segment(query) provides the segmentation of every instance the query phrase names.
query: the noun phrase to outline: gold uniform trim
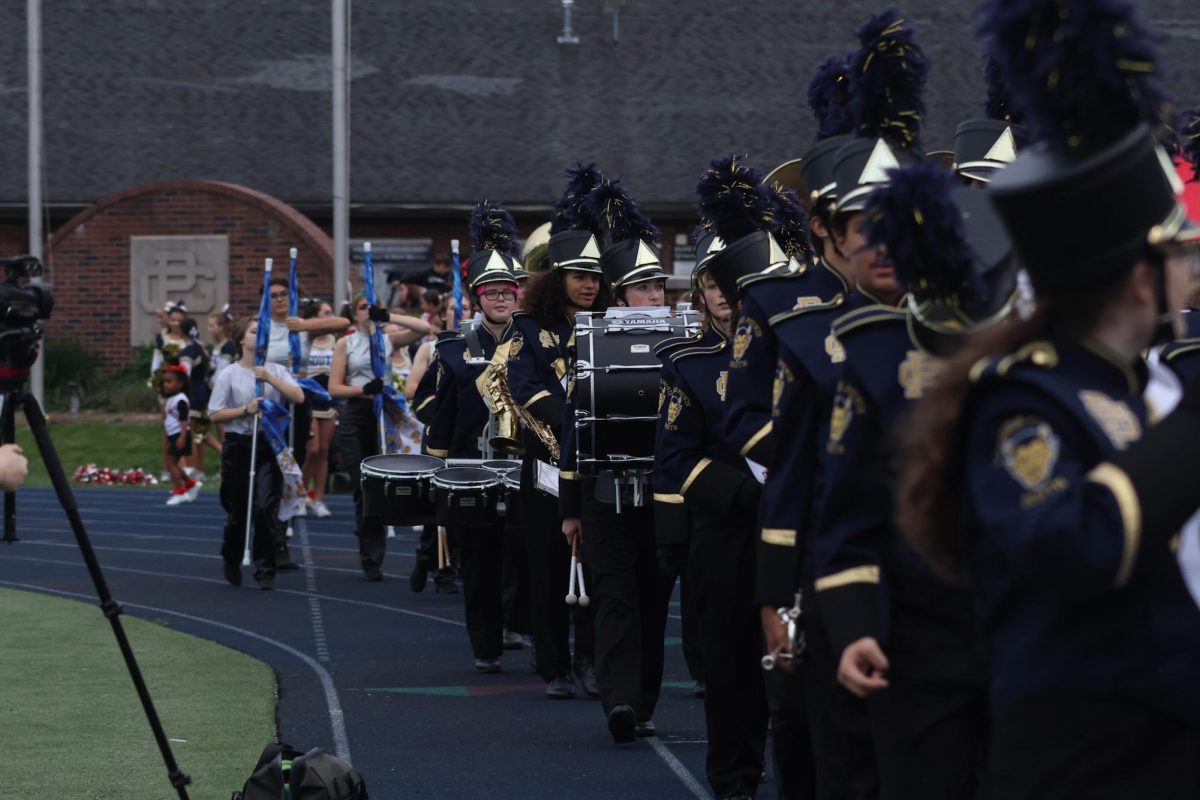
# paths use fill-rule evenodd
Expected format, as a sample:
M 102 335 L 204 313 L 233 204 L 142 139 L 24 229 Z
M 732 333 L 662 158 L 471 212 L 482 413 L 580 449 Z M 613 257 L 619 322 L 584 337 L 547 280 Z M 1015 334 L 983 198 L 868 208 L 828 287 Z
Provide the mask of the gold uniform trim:
M 827 576 L 818 579 L 815 583 L 815 588 L 818 592 L 854 584 L 878 584 L 880 580 L 880 567 L 871 565 L 852 568 Z
M 795 547 L 797 536 L 797 530 L 763 528 L 761 532 L 761 540 L 768 544 L 789 547 Z
M 679 494 L 653 493 L 653 501 L 668 504 L 683 504 L 684 500 L 683 495 Z
M 528 409 L 539 400 L 545 397 L 551 396 L 550 392 L 546 390 L 542 390 L 530 398 L 527 402 L 523 404 L 524 408 Z
M 759 431 L 752 436 L 740 450 L 740 454 L 744 457 L 768 435 L 773 431 L 773 421 L 768 421 Z
M 559 476 L 560 480 L 566 480 L 575 481 L 579 479 L 579 473 L 572 471 L 561 471 L 560 469 Z
M 415 410 L 420 411 L 432 402 L 436 397 L 432 395 L 428 397 L 417 406 Z
M 448 450 L 441 450 L 427 447 L 426 451 L 429 455 L 440 458 L 448 458 Z
M 1115 586 L 1122 587 L 1129 581 L 1136 558 L 1141 539 L 1142 517 L 1140 503 L 1130 478 L 1123 470 L 1107 461 L 1093 468 L 1087 475 L 1088 480 L 1101 485 L 1108 489 L 1116 501 L 1122 518 L 1124 541 L 1122 554 L 1115 580 Z
M 682 485 L 680 491 L 680 495 L 686 495 L 687 491 L 703 470 L 711 464 L 711 459 L 707 458 L 702 458 L 691 471 L 685 481 Z

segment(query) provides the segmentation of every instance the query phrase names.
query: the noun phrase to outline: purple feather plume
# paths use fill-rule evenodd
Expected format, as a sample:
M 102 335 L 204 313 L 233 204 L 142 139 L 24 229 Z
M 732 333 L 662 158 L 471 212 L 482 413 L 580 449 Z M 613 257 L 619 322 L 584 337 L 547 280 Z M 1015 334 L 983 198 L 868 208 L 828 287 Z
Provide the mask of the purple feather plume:
M 711 161 L 711 167 L 703 173 L 696 188 L 701 216 L 711 221 L 712 227 L 727 244 L 756 231 L 772 229 L 775 225 L 774 204 L 763 182 L 762 172 L 742 163 L 742 156 L 731 155 Z
M 775 226 L 772 232 L 785 252 L 802 263 L 810 261 L 807 214 L 794 191 L 779 184 L 772 183 L 766 187 L 774 205 Z
M 928 75 L 928 61 L 917 43 L 911 26 L 892 8 L 871 17 L 858 31 L 861 47 L 851 59 L 850 72 L 853 83 L 853 107 L 857 134 L 868 137 L 882 137 L 906 150 L 918 148 L 925 109 L 923 93 Z
M 517 229 L 512 216 L 499 204 L 484 199 L 473 207 L 469 228 L 474 252 L 486 249 L 494 250 L 506 255 L 510 254 L 516 245 Z
M 587 197 L 603 180 L 603 176 L 594 164 L 577 164 L 575 168 L 566 170 L 568 183 L 562 196 L 555 207 L 551 222 L 551 235 L 573 229 L 591 230 L 595 232 L 598 226 L 597 221 L 586 209 Z
M 849 56 L 830 54 L 815 70 L 808 85 L 807 99 L 818 125 L 816 140 L 820 141 L 834 136 L 849 134 L 854 131 L 854 117 L 851 105 L 853 85 L 849 76 Z
M 634 239 L 652 242 L 657 239 L 659 232 L 652 222 L 640 210 L 636 202 L 618 179 L 605 180 L 588 194 L 585 206 L 589 215 L 599 221 L 602 233 L 606 235 L 611 243 Z
M 985 0 L 979 30 L 1008 87 L 1013 106 L 1023 110 L 1035 141 L 1043 141 L 1059 152 L 1075 151 L 1090 152 L 1111 144 L 1144 120 L 1158 130 L 1169 117 L 1153 35 L 1143 24 L 1129 0 Z
M 963 293 L 975 291 L 978 280 L 973 266 L 974 254 L 966 240 L 966 227 L 961 213 L 953 198 L 955 179 L 951 172 L 935 161 L 923 160 L 889 171 L 889 182 L 874 189 L 868 197 L 865 213 L 866 236 L 871 246 L 885 246 L 894 265 L 899 282 L 907 289 L 929 297 L 952 299 L 963 297 Z

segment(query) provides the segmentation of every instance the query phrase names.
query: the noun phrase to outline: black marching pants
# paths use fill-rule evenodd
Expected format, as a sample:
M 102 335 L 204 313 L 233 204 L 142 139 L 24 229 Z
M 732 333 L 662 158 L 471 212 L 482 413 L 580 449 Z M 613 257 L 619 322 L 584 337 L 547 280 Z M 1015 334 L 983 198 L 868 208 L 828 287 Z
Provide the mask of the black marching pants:
M 627 705 L 634 709 L 639 722 L 651 719 L 661 690 L 664 662 L 664 634 L 673 580 L 662 573 L 657 565 L 653 506 L 634 507 L 626 503 L 618 515 L 615 506 L 601 502 L 594 497 L 593 481 L 587 480 L 582 487 L 582 547 L 593 580 L 589 588 L 595 615 L 595 644 L 597 679 L 603 711 L 607 715 L 616 705 Z
M 880 793 L 878 769 L 864 700 L 855 696 L 839 683 L 836 676 L 838 654 L 834 654 L 821 614 L 818 595 L 809 577 L 804 588 L 804 629 L 807 646 L 805 661 L 801 669 L 815 761 L 816 797 L 820 800 L 874 800 Z
M 537 671 L 545 681 L 571 674 L 574 663 L 594 662 L 595 648 L 594 641 L 593 606 L 569 606 L 564 602 L 569 586 L 570 549 L 563 534 L 557 499 L 534 488 L 533 459 L 527 457 L 523 462 L 521 487 L 522 519 L 525 523 L 526 549 L 529 565 L 532 630 Z M 569 637 L 573 615 L 575 631 L 575 651 L 572 659 Z M 585 581 L 590 591 L 590 576 L 585 569 Z
M 502 571 L 505 539 L 503 519 L 498 519 L 489 525 L 452 528 L 459 545 L 466 621 L 469 639 L 476 659 L 490 660 L 499 658 L 502 651 L 503 613 L 502 588 Z
M 220 499 L 226 514 L 221 555 L 227 564 L 240 564 L 244 554 L 252 441 L 249 435 L 226 432 L 221 458 L 221 476 Z M 253 504 L 253 530 L 251 547 L 255 577 L 273 577 L 275 570 L 275 547 L 273 539 L 273 524 L 278 512 L 282 488 L 282 477 L 266 436 L 260 433 L 258 437 Z
M 952 800 L 977 796 L 988 724 L 985 662 L 971 610 L 971 598 L 965 592 L 940 590 L 918 598 L 899 581 L 893 578 L 889 636 L 883 647 L 889 661 L 888 687 L 867 699 L 868 716 L 878 761 L 883 800 Z
M 378 426 L 372 400 L 368 398 L 353 398 L 346 403 L 336 429 L 340 447 L 345 456 L 348 471 L 352 481 L 355 509 L 356 531 L 359 541 L 360 560 L 364 569 L 371 567 L 381 567 L 384 559 L 386 538 L 385 527 L 378 519 L 363 519 L 363 499 L 360 480 L 360 470 L 361 460 L 380 453 Z
M 509 516 L 505 522 L 505 547 L 502 584 L 505 626 L 511 632 L 528 636 L 532 631 L 529 568 L 525 529 L 518 512 L 514 520 L 514 510 L 520 507 L 520 496 L 510 491 L 507 502 Z
M 754 596 L 755 576 L 755 540 L 752 521 L 693 509 L 694 534 L 697 538 L 690 571 L 700 582 L 700 631 L 706 689 L 704 702 L 708 744 L 706 763 L 707 778 L 717 798 L 755 794 L 763 766 L 768 717 L 763 671 L 761 667 L 762 641 L 760 612 Z

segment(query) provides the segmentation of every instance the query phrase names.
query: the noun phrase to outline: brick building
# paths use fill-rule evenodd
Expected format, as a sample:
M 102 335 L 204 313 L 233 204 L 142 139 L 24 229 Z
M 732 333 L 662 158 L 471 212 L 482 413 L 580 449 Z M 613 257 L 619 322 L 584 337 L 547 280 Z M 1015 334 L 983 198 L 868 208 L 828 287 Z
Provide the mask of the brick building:
M 609 174 L 619 174 L 662 229 L 667 261 L 692 227 L 695 178 L 713 156 L 740 151 L 765 170 L 800 154 L 812 139 L 814 124 L 805 102 L 807 78 L 821 58 L 855 47 L 854 30 L 882 3 L 694 0 L 576 0 L 573 21 L 578 44 L 559 44 L 563 20 L 560 0 L 402 0 L 355 0 L 351 25 L 351 238 L 394 241 L 417 265 L 452 238 L 465 238 L 469 205 L 485 196 L 508 205 L 524 233 L 545 220 L 561 186 L 564 166 L 593 160 Z M 127 359 L 135 325 L 116 332 L 136 293 L 134 237 L 227 237 L 228 257 L 223 293 L 238 303 L 251 300 L 264 249 L 281 261 L 298 236 L 312 292 L 332 294 L 328 270 L 303 244 L 331 231 L 331 94 L 329 2 L 202 0 L 181 4 L 142 0 L 43 0 L 43 55 L 48 267 L 63 299 L 49 334 L 75 336 L 86 322 L 67 318 L 75 312 L 102 324 L 106 365 Z M 984 82 L 974 32 L 976 2 L 908 0 L 902 4 L 932 62 L 924 147 L 948 148 L 956 123 L 981 112 Z M 0 253 L 25 250 L 24 4 L 0 4 L 0 29 L 9 33 L 0 58 Z M 1163 64 L 1183 106 L 1200 102 L 1200 13 L 1194 0 L 1145 0 L 1142 11 L 1162 36 Z M 251 188 L 251 192 L 224 195 L 200 188 L 202 180 Z M 291 208 L 260 205 L 252 212 L 251 196 L 273 198 Z

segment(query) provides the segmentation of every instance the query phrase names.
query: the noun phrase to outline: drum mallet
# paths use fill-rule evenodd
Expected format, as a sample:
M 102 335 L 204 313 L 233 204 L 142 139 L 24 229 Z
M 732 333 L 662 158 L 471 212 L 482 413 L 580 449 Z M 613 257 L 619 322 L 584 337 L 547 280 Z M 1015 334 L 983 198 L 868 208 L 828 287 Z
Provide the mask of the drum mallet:
M 569 578 L 569 587 L 567 595 L 565 597 L 565 602 L 569 605 L 575 605 L 579 599 L 576 593 L 576 582 L 578 563 L 575 546 L 573 543 L 571 556 Z
M 584 563 L 576 561 L 578 589 L 579 590 L 578 601 L 579 606 L 587 607 L 590 603 L 590 597 L 588 596 L 584 579 Z

